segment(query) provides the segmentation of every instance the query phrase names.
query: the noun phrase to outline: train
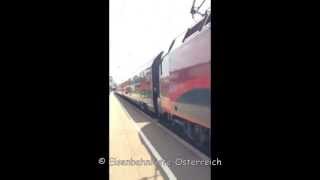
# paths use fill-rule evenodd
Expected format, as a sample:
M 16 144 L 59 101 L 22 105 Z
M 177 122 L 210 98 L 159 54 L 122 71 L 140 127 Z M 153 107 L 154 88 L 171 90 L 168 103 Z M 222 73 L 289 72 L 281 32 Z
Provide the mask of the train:
M 211 134 L 211 88 L 212 84 L 211 73 L 211 12 L 208 12 L 200 21 L 190 28 L 184 33 L 173 40 L 167 51 L 161 51 L 138 71 L 134 74 L 126 81 L 118 85 L 115 93 L 133 102 L 144 111 L 150 112 L 160 120 L 165 122 L 181 132 L 197 146 L 210 150 Z

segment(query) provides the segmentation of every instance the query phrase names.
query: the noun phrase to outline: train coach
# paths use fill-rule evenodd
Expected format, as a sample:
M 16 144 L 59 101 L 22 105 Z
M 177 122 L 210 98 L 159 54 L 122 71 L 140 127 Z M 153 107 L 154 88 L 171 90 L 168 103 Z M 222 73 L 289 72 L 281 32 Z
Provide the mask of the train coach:
M 157 110 L 158 110 L 156 101 L 158 96 L 158 90 L 154 88 L 159 84 L 159 76 L 158 69 L 159 65 L 163 52 L 160 52 L 156 57 L 151 60 L 146 64 L 140 68 L 140 70 L 136 73 L 128 80 L 121 84 L 117 92 L 118 94 L 123 96 L 129 99 L 138 105 L 143 109 L 151 112 L 157 114 Z
M 188 30 L 185 34 L 176 38 L 171 44 L 169 48 L 166 52 L 161 52 L 154 58 L 150 61 L 128 80 L 121 84 L 117 90 L 117 94 L 126 97 L 138 105 L 142 109 L 151 112 L 162 120 L 167 122 L 175 127 L 179 127 L 179 131 L 183 131 L 184 135 L 200 147 L 210 148 L 211 109 L 211 19 L 211 15 L 209 12 L 203 19 Z

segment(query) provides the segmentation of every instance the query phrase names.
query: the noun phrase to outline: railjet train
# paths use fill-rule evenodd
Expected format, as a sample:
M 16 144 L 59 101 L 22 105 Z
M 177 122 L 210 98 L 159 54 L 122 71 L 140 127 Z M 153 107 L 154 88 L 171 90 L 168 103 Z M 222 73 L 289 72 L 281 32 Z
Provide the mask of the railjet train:
M 117 94 L 133 102 L 141 108 L 146 111 L 152 112 L 153 115 L 157 116 L 160 121 L 164 121 L 178 131 L 182 132 L 183 135 L 199 147 L 203 147 L 210 152 L 210 147 L 211 109 L 211 31 L 211 11 L 206 11 L 204 18 L 172 42 L 167 52 L 161 52 L 128 80 L 119 85 L 116 91 Z

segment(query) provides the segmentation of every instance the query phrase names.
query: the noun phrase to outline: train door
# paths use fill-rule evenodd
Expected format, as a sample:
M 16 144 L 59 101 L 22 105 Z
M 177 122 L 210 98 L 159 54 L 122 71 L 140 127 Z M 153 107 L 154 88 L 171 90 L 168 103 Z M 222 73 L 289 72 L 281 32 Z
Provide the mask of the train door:
M 159 68 L 159 64 L 160 66 L 161 59 L 163 52 L 161 52 L 155 59 L 153 64 L 152 67 L 152 84 L 153 88 L 152 91 L 154 110 L 155 113 L 158 114 L 158 100 L 160 89 L 159 80 L 160 82 Z

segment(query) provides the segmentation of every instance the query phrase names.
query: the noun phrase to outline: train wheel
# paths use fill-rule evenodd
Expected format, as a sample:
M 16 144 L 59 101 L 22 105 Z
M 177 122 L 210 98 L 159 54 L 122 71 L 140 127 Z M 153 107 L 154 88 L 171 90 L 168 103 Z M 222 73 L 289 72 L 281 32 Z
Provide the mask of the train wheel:
M 143 112 L 144 110 L 144 104 L 140 102 L 139 105 L 140 108 Z
M 196 126 L 195 129 L 197 141 L 196 142 L 197 146 L 202 147 L 203 147 L 207 150 L 208 150 L 209 142 L 209 134 L 208 130 L 199 126 Z
M 156 113 L 156 117 L 159 121 L 163 121 L 163 116 L 158 110 Z
M 194 129 L 193 125 L 189 123 L 185 123 L 184 127 L 184 131 L 187 137 L 191 140 L 195 140 Z
M 175 123 L 171 114 L 168 114 L 167 117 L 167 122 L 170 127 L 173 128 L 176 126 L 176 123 Z

